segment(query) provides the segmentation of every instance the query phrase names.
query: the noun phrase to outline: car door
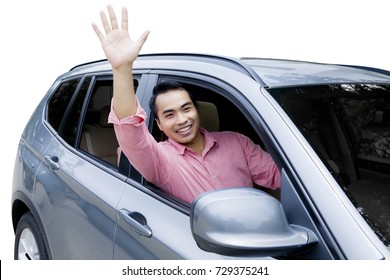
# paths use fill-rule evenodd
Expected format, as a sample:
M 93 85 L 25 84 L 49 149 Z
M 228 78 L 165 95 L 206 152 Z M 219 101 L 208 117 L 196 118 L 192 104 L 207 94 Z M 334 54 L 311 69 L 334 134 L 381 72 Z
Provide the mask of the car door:
M 37 199 L 48 201 L 47 206 L 43 211 L 45 216 L 47 234 L 50 238 L 49 245 L 54 259 L 81 259 L 85 260 L 98 259 L 112 259 L 114 234 L 116 227 L 116 218 L 115 207 L 123 190 L 124 184 L 123 180 L 107 172 L 104 167 L 97 166 L 66 148 L 61 142 L 55 139 L 45 153 L 45 161 L 40 168 L 37 175 L 36 191 Z
M 40 210 L 53 259 L 113 259 L 114 236 L 116 227 L 116 206 L 124 188 L 124 176 L 120 176 L 115 167 L 98 159 L 92 157 L 78 148 L 85 107 L 83 102 L 89 98 L 90 90 L 96 81 L 95 77 L 84 77 L 78 86 L 70 103 L 62 117 L 61 124 L 55 129 L 52 125 L 55 118 L 56 110 L 51 110 L 55 103 L 60 103 L 62 93 L 55 94 L 49 101 L 46 127 L 56 136 L 43 154 L 44 160 L 37 173 L 35 191 L 36 204 L 41 206 Z
M 118 228 L 115 240 L 115 246 L 114 255 L 115 259 L 208 259 L 218 257 L 200 250 L 192 237 L 190 226 L 188 213 L 181 211 L 178 207 L 149 190 L 144 186 L 130 179 L 125 188 L 118 206 Z

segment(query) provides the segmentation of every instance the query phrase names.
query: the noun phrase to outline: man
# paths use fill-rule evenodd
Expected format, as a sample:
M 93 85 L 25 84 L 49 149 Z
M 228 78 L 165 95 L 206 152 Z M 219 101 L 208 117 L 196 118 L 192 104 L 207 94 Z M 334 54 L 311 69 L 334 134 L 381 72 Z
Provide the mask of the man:
M 199 118 L 195 103 L 188 92 L 182 85 L 175 83 L 164 83 L 157 85 L 153 91 L 152 105 L 158 126 L 167 136 L 169 140 L 158 143 L 149 132 L 145 124 L 146 115 L 144 111 L 139 105 L 135 95 L 132 74 L 132 66 L 148 36 L 149 32 L 144 32 L 136 42 L 130 39 L 128 32 L 128 15 L 126 7 L 122 9 L 122 20 L 120 29 L 112 6 L 108 6 L 109 21 L 104 12 L 100 13 L 105 36 L 96 25 L 92 25 L 101 42 L 104 52 L 113 69 L 113 91 L 112 108 L 109 119 L 114 125 L 120 148 L 132 164 L 146 179 L 170 193 L 190 203 L 199 194 L 209 190 L 234 186 L 252 186 L 254 182 L 259 185 L 273 189 L 280 189 L 280 175 L 277 167 L 269 154 L 256 145 L 246 136 L 233 132 L 209 132 L 199 127 Z

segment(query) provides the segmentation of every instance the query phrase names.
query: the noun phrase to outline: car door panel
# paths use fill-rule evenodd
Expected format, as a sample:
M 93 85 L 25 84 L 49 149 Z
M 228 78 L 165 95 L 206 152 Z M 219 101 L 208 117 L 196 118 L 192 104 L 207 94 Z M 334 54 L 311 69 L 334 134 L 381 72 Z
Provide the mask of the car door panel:
M 177 210 L 160 200 L 149 194 L 147 189 L 136 182 L 130 181 L 131 183 L 126 186 L 117 208 L 118 222 L 118 228 L 115 241 L 114 259 L 175 259 L 220 258 L 216 255 L 212 254 L 203 251 L 198 248 L 192 236 L 190 226 L 189 216 Z M 122 216 L 130 213 L 137 213 L 145 218 L 145 223 L 151 232 L 151 236 L 141 235 L 128 220 Z
M 55 139 L 45 153 L 45 157 L 50 160 L 44 161 L 37 174 L 35 196 L 36 204 L 44 206 L 41 211 L 49 240 L 49 244 L 54 259 L 112 259 L 114 233 L 116 228 L 116 217 L 115 208 L 124 187 L 124 182 L 76 154 L 68 149 L 56 139 Z M 58 167 L 53 169 L 53 165 Z

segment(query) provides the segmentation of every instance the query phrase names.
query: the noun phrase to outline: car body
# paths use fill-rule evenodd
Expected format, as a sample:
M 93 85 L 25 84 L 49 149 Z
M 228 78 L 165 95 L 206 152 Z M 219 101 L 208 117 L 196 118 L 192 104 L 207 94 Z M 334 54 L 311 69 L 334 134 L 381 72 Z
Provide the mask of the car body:
M 239 59 L 201 54 L 149 54 L 139 56 L 134 65 L 133 72 L 137 97 L 148 116 L 147 123 L 151 133 L 159 140 L 163 138 L 148 107 L 153 87 L 159 80 L 172 79 L 182 82 L 207 105 L 200 112 L 202 125 L 210 130 L 231 130 L 245 134 L 271 154 L 278 166 L 282 179 L 281 192 L 268 191 L 258 186 L 251 188 L 239 186 L 201 194 L 191 205 L 179 200 L 146 181 L 118 151 L 113 128 L 106 122 L 112 96 L 112 69 L 106 60 L 82 64 L 57 78 L 36 109 L 21 136 L 14 170 L 12 201 L 12 218 L 15 231 L 15 259 L 267 259 L 390 259 L 390 73 L 384 70 L 366 67 L 324 64 L 289 60 L 250 58 Z

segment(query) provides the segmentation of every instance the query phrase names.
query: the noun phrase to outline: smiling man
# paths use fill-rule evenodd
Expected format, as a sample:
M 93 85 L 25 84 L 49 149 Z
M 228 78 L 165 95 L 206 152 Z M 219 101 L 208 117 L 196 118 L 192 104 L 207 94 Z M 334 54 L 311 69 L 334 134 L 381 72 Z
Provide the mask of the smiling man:
M 103 11 L 101 17 L 105 36 L 94 23 L 93 27 L 101 42 L 105 54 L 113 69 L 113 81 L 114 91 L 109 121 L 114 124 L 116 135 L 121 149 L 131 163 L 147 180 L 176 197 L 191 203 L 196 196 L 206 191 L 221 188 L 237 186 L 251 186 L 255 184 L 274 189 L 280 188 L 280 175 L 278 169 L 271 156 L 245 136 L 234 132 L 210 132 L 200 127 L 196 102 L 182 84 L 174 82 L 164 82 L 157 85 L 153 91 L 153 96 L 150 102 L 151 108 L 154 112 L 159 129 L 168 137 L 167 141 L 157 142 L 149 132 L 145 124 L 146 112 L 141 108 L 135 95 L 132 74 L 132 66 L 148 36 L 149 32 L 145 31 L 137 41 L 131 40 L 128 33 L 128 15 L 126 7 L 122 9 L 122 20 L 120 29 L 113 8 L 108 6 L 109 21 Z
M 164 132 L 167 137 L 199 153 L 203 152 L 204 146 L 204 135 L 200 131 L 198 110 L 195 106 L 196 102 L 194 99 L 181 84 L 173 82 L 163 82 L 154 87 L 153 96 L 150 102 L 150 106 L 154 113 L 159 129 Z

